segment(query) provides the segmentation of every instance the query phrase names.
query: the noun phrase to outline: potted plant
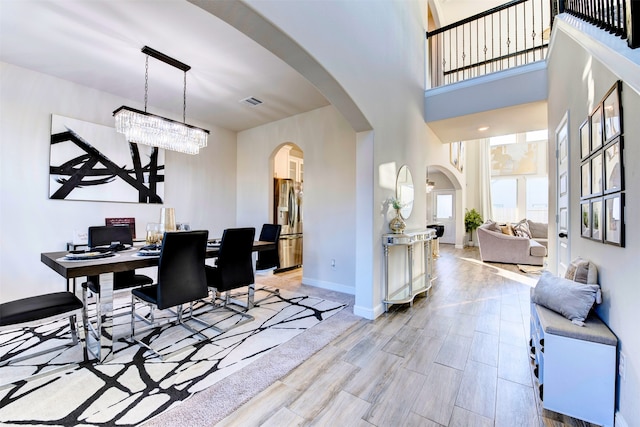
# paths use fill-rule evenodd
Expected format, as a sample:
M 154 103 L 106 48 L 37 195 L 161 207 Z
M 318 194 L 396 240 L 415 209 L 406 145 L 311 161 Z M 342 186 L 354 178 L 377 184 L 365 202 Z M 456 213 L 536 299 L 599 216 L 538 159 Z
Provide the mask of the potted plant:
M 467 209 L 465 213 L 464 219 L 465 227 L 465 231 L 470 233 L 469 242 L 470 245 L 473 246 L 473 231 L 483 224 L 483 219 L 481 215 L 474 208 L 470 210 Z

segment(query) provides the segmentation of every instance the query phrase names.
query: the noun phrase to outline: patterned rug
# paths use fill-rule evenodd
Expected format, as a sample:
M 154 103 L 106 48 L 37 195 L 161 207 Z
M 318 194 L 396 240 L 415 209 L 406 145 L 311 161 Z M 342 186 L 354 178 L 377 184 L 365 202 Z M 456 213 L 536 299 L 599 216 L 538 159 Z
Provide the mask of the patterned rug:
M 131 426 L 138 425 L 164 412 L 253 362 L 259 363 L 260 357 L 343 309 L 345 305 L 314 297 L 295 295 L 283 289 L 280 296 L 256 290 L 256 300 L 271 296 L 248 312 L 256 319 L 221 334 L 191 320 L 190 325 L 210 339 L 200 342 L 196 334 L 180 326 L 165 325 L 146 332 L 144 341 L 161 354 L 168 354 L 178 349 L 183 350 L 174 356 L 163 361 L 144 348 L 124 338 L 129 331 L 128 316 L 116 318 L 114 332 L 116 339 L 113 359 L 103 364 L 77 362 L 82 360 L 82 351 L 80 346 L 28 360 L 0 368 L 0 424 L 5 425 L 60 425 Z M 0 360 L 8 355 L 45 345 L 58 345 L 56 336 L 67 339 L 69 335 L 68 324 L 56 322 L 35 328 L 14 332 L 0 333 Z M 222 328 L 241 321 L 241 317 L 222 310 L 210 310 L 199 316 L 208 323 Z M 117 301 L 115 305 L 119 311 L 128 311 L 128 306 Z M 25 382 L 23 377 L 46 374 L 41 378 Z

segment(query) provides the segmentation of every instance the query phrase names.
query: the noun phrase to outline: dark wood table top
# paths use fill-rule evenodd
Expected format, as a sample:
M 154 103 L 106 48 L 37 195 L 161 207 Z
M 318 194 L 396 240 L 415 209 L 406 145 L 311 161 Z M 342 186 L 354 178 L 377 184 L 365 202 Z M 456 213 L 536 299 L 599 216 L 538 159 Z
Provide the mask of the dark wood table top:
M 98 275 L 103 273 L 127 271 L 139 268 L 158 266 L 158 256 L 149 256 L 143 257 L 135 256 L 139 248 L 135 247 L 131 249 L 119 252 L 115 256 L 106 258 L 101 258 L 93 260 L 71 261 L 64 260 L 63 257 L 69 253 L 68 251 L 61 251 L 41 253 L 41 261 L 66 279 L 92 275 Z M 275 249 L 275 242 L 255 241 L 253 247 L 253 251 L 256 252 Z M 219 246 L 207 246 L 206 258 L 213 258 L 217 257 L 219 253 Z

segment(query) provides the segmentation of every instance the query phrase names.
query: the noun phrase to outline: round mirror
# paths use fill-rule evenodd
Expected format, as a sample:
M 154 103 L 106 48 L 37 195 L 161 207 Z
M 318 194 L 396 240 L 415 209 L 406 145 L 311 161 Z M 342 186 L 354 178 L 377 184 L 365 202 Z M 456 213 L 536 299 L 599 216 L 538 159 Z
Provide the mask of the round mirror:
M 400 213 L 404 219 L 408 219 L 412 211 L 414 199 L 414 185 L 411 173 L 407 165 L 403 165 L 398 172 L 396 183 L 396 197 L 402 205 Z

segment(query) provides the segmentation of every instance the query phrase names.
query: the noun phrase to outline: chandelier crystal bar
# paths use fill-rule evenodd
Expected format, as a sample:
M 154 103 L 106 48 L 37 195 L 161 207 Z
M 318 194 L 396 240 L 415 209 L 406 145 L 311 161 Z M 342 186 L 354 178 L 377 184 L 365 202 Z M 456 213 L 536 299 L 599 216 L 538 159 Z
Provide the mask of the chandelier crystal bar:
M 194 155 L 199 153 L 199 149 L 207 146 L 207 142 L 209 131 L 193 126 L 132 108 L 123 106 L 113 112 L 116 131 L 124 134 L 127 140 L 131 142 Z

